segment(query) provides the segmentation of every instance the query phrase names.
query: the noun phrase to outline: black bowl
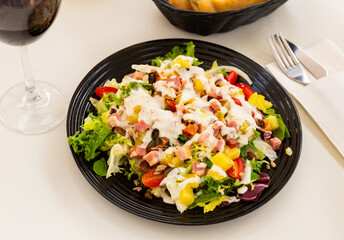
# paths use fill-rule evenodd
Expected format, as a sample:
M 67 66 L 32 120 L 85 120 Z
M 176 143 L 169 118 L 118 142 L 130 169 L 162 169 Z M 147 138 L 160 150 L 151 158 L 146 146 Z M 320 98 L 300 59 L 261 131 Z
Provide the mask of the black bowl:
M 192 209 L 180 214 L 174 205 L 165 204 L 161 199 L 154 198 L 150 200 L 145 198 L 142 193 L 132 190 L 134 184 L 130 182 L 121 173 L 106 179 L 95 174 L 92 166 L 93 162 L 86 161 L 82 155 L 76 154 L 71 150 L 76 163 L 81 172 L 90 184 L 105 198 L 117 206 L 129 212 L 144 218 L 164 223 L 184 225 L 199 225 L 212 224 L 227 221 L 244 215 L 258 208 L 269 201 L 281 190 L 291 177 L 297 165 L 301 151 L 301 125 L 297 111 L 291 99 L 280 84 L 263 68 L 253 61 L 237 52 L 219 45 L 203 41 L 192 40 L 195 45 L 196 57 L 204 63 L 200 66 L 208 70 L 215 59 L 221 65 L 230 65 L 243 69 L 253 82 L 252 89 L 263 95 L 273 103 L 275 110 L 279 113 L 290 132 L 291 138 L 285 139 L 277 153 L 279 157 L 276 161 L 277 167 L 269 170 L 271 181 L 270 186 L 263 191 L 257 202 L 238 202 L 222 208 L 218 208 L 211 212 L 204 214 L 201 208 Z M 70 136 L 81 130 L 81 126 L 88 113 L 93 110 L 89 100 L 97 87 L 102 85 L 108 80 L 114 78 L 120 80 L 123 76 L 132 72 L 131 64 L 149 64 L 155 57 L 165 55 L 173 46 L 178 45 L 191 41 L 191 39 L 163 39 L 136 44 L 113 54 L 99 63 L 86 75 L 77 88 L 71 100 L 67 117 L 67 135 Z M 291 147 L 293 154 L 290 158 L 284 152 L 287 147 Z
M 180 9 L 172 5 L 165 0 L 153 0 L 156 5 L 163 14 L 168 20 L 172 24 L 189 32 L 197 33 L 201 35 L 207 35 L 220 32 L 228 32 L 242 25 L 248 24 L 253 22 L 260 18 L 265 16 L 271 13 L 287 1 L 288 0 L 269 0 L 265 2 L 253 5 L 245 8 L 234 10 L 219 12 L 215 13 L 192 11 Z

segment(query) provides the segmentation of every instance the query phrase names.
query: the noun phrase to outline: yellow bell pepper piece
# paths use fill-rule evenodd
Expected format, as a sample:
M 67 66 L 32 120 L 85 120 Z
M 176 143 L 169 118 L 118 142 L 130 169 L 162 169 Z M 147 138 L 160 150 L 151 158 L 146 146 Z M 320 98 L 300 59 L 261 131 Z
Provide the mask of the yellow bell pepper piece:
M 171 64 L 171 68 L 174 69 L 189 68 L 191 67 L 191 65 L 188 60 L 181 59 L 183 58 L 181 57 L 177 57 Z
M 227 156 L 231 159 L 235 159 L 239 157 L 240 157 L 240 149 L 238 148 L 231 148 L 227 146 L 226 146 L 224 150 L 224 153 L 228 155 Z
M 107 124 L 109 124 L 108 119 L 107 121 L 107 117 L 110 115 L 109 111 L 105 111 L 107 112 L 102 113 L 101 117 L 103 122 Z
M 272 103 L 268 101 L 266 101 L 264 96 L 260 95 L 255 92 L 256 93 L 252 94 L 248 100 L 248 101 L 251 105 L 256 107 L 264 112 L 268 109 L 272 107 Z
M 195 88 L 196 92 L 201 92 L 205 90 L 205 89 L 200 79 L 196 79 L 194 80 Z
M 226 177 L 220 174 L 216 171 L 213 171 L 211 168 L 208 172 L 208 175 L 212 178 L 217 181 L 219 181 L 225 178 Z
M 213 156 L 210 160 L 213 164 L 218 166 L 224 171 L 225 171 L 231 168 L 233 164 L 233 162 L 232 158 L 228 155 L 222 152 L 219 152 Z M 240 150 L 239 153 L 240 155 Z
M 272 115 L 264 119 L 265 127 L 265 129 L 269 131 L 273 131 L 277 129 L 279 126 L 278 120 L 276 116 L 272 116 Z

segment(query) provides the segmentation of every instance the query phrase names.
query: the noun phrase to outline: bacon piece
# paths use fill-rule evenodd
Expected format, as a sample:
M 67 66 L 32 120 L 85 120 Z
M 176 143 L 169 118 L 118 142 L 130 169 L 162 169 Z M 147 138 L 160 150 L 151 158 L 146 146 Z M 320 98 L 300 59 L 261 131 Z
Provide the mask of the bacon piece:
M 201 145 L 206 146 L 207 146 L 209 141 L 210 135 L 210 134 L 211 133 L 207 132 L 203 134 L 198 138 L 198 141 Z
M 107 119 L 111 127 L 119 127 L 121 124 L 121 120 L 120 115 L 119 113 L 115 113 L 110 115 L 107 117 Z
M 191 151 L 188 145 L 184 145 L 183 147 L 177 147 L 177 150 L 176 148 L 175 152 L 178 158 L 182 161 L 189 159 L 192 157 Z
M 145 132 L 148 127 L 148 126 L 145 122 L 144 120 L 140 120 L 135 126 L 135 127 L 138 131 L 142 133 Z
M 207 167 L 206 163 L 197 162 L 193 162 L 192 165 L 192 173 L 194 174 L 198 174 L 196 175 L 201 176 L 205 174 L 206 167 Z
M 143 159 L 147 161 L 150 166 L 152 166 L 158 163 L 159 162 L 159 158 L 158 153 L 157 151 L 152 151 L 150 152 L 143 157 Z
M 225 141 L 223 139 L 219 139 L 217 140 L 216 140 L 213 146 L 213 150 L 216 151 L 223 152 L 225 144 Z
M 130 158 L 134 158 L 141 159 L 146 155 L 146 148 L 143 148 L 138 146 L 134 146 L 130 151 L 131 152 L 130 157 Z
M 281 144 L 281 140 L 276 137 L 273 138 L 272 137 L 269 141 L 269 143 L 272 147 L 274 151 L 275 149 L 275 151 L 279 149 Z
M 222 105 L 221 104 L 218 100 L 214 99 L 212 99 L 209 101 L 210 105 L 210 109 L 214 112 L 215 112 L 220 109 L 221 109 Z

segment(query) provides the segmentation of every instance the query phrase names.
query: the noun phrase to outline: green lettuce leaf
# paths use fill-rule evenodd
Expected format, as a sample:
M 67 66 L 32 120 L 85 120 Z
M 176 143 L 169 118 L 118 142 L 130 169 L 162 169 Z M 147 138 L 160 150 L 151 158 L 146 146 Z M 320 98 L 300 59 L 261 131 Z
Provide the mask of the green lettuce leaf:
M 174 60 L 177 56 L 182 55 L 192 57 L 194 58 L 194 60 L 192 65 L 195 66 L 202 64 L 202 62 L 198 61 L 194 54 L 195 54 L 195 46 L 192 41 L 189 42 L 184 44 L 185 47 L 174 46 L 171 51 L 166 54 L 162 57 L 161 56 L 157 57 L 151 61 L 151 65 L 154 66 L 160 67 L 161 66 L 161 62 L 165 60 Z
M 101 145 L 99 148 L 102 151 L 107 151 L 111 149 L 113 145 L 118 144 L 126 144 L 130 146 L 132 146 L 130 139 L 124 136 L 119 136 L 115 133 L 111 133 Z
M 101 176 L 106 176 L 107 172 L 107 169 L 106 160 L 103 158 L 100 159 L 94 162 L 93 167 L 94 172 L 98 175 Z
M 110 133 L 112 132 L 108 125 L 101 121 L 101 117 L 94 116 L 91 112 L 87 118 L 86 118 L 83 126 L 84 130 L 80 133 L 81 132 L 77 131 L 74 136 L 69 136 L 68 141 L 69 145 L 73 148 L 74 152 L 78 154 L 83 152 L 86 160 L 89 161 L 95 158 L 100 152 L 98 149 L 103 143 Z

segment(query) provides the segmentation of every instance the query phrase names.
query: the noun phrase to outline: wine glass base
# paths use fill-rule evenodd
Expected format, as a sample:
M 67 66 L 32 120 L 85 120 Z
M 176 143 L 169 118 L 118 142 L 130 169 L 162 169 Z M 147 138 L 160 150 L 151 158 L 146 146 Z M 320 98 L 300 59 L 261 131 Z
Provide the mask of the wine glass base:
M 25 100 L 25 84 L 23 83 L 18 84 L 11 88 L 4 94 L 0 100 L 0 119 L 6 127 L 17 132 L 28 134 L 37 134 L 45 132 L 52 129 L 60 124 L 65 118 L 67 111 L 67 99 L 61 91 L 53 85 L 49 83 L 40 81 L 35 81 L 35 85 L 39 96 L 34 100 L 29 101 Z

